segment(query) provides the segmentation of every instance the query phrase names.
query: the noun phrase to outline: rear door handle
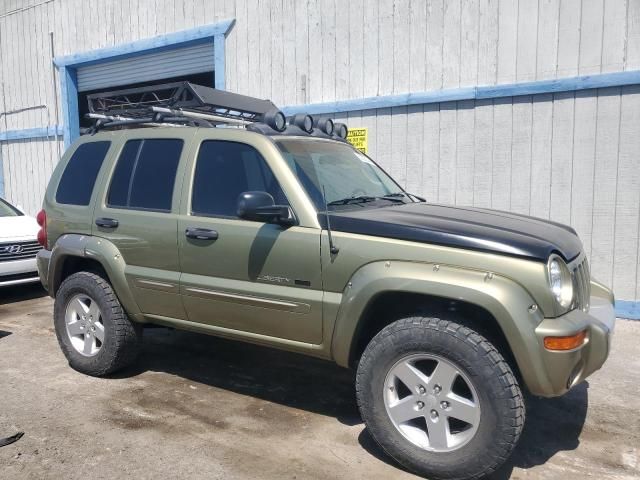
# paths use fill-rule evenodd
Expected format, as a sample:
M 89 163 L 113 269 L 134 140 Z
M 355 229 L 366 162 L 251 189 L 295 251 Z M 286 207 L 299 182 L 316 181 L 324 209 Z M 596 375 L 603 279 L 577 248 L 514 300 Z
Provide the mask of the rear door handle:
M 118 227 L 119 223 L 118 220 L 110 218 L 98 218 L 95 220 L 95 224 L 99 227 L 106 228 L 114 228 Z
M 210 229 L 192 227 L 188 227 L 185 231 L 185 236 L 192 239 L 203 240 L 214 240 L 218 239 L 218 232 L 214 230 Z

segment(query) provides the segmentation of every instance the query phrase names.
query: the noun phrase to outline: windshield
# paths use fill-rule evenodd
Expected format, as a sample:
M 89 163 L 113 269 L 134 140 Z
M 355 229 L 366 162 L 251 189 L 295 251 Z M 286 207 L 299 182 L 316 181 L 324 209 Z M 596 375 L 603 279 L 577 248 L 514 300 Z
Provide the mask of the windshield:
M 23 215 L 15 208 L 7 202 L 0 198 L 0 217 L 21 216 Z
M 320 140 L 302 139 L 283 139 L 276 142 L 289 166 L 301 183 L 318 210 L 324 212 L 323 187 L 326 193 L 326 200 L 329 210 L 348 208 L 362 208 L 366 206 L 384 206 L 412 201 L 396 183 L 393 179 L 389 176 L 369 158 L 347 144 Z

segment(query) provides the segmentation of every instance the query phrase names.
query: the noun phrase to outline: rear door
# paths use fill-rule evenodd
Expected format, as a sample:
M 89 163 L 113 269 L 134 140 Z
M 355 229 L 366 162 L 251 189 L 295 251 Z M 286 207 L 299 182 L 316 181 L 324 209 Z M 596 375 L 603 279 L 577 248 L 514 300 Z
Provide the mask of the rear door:
M 289 200 L 274 172 L 257 147 L 241 141 L 205 139 L 199 144 L 194 166 L 189 167 L 186 177 L 183 201 L 184 214 L 179 219 L 178 238 L 182 268 L 181 289 L 189 321 L 210 325 L 233 334 L 251 336 L 269 341 L 291 340 L 311 344 L 322 344 L 322 283 L 320 267 L 320 229 L 300 226 L 289 227 L 239 219 L 236 214 L 238 196 L 244 191 L 268 191 L 278 204 L 289 204 Z M 193 238 L 187 234 L 194 229 L 211 234 L 211 238 Z
M 182 319 L 187 318 L 179 294 L 179 267 L 177 237 L 178 214 L 185 160 L 193 129 L 171 129 L 169 136 L 165 130 L 126 133 L 108 177 L 108 183 L 94 211 L 93 234 L 107 239 L 117 246 L 126 264 L 127 281 L 142 312 L 149 315 Z

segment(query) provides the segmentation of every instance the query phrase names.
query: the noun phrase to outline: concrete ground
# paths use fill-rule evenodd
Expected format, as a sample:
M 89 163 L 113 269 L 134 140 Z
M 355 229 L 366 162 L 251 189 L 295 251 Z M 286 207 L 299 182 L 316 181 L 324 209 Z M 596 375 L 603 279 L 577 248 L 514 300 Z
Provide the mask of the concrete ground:
M 309 358 L 195 334 L 156 329 L 145 332 L 144 353 L 136 366 L 110 379 L 93 379 L 70 370 L 58 346 L 52 326 L 52 301 L 37 287 L 0 289 L 0 438 L 24 430 L 25 436 L 12 445 L 0 448 L 0 478 L 205 478 L 316 479 L 337 478 L 398 479 L 418 478 L 401 470 L 378 449 L 361 423 L 355 403 L 352 374 L 331 364 Z M 640 322 L 618 321 L 612 355 L 604 368 L 563 398 L 530 401 L 526 428 L 514 456 L 494 478 L 535 479 L 640 478 Z

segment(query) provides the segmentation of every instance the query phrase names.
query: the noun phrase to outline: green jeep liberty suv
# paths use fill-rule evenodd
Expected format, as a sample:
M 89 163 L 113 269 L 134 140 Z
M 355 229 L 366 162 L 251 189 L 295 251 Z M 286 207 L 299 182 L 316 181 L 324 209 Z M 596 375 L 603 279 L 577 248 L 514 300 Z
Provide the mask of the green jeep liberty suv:
M 500 467 L 516 445 L 525 420 L 524 389 L 537 396 L 560 396 L 602 366 L 608 355 L 615 318 L 612 292 L 591 278 L 581 241 L 571 227 L 539 219 L 492 210 L 431 204 L 403 190 L 379 165 L 344 141 L 346 128 L 327 119 L 296 115 L 288 122 L 280 115 L 263 114 L 260 121 L 238 121 L 242 128 L 167 127 L 139 128 L 96 131 L 81 137 L 68 149 L 52 175 L 38 220 L 42 227 L 39 237 L 45 248 L 37 255 L 41 281 L 55 299 L 54 320 L 58 341 L 72 368 L 89 375 L 105 376 L 135 361 L 145 324 L 157 324 L 261 344 L 323 358 L 357 371 L 355 388 L 360 412 L 368 430 L 384 450 L 407 469 L 433 479 L 482 477 Z M 104 117 L 117 128 L 130 121 Z

